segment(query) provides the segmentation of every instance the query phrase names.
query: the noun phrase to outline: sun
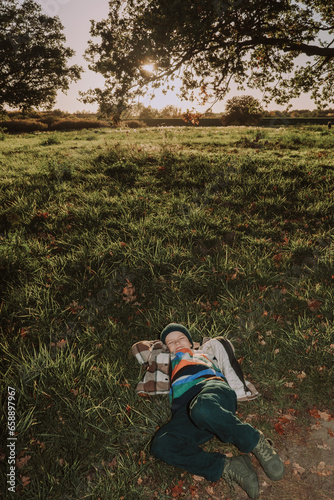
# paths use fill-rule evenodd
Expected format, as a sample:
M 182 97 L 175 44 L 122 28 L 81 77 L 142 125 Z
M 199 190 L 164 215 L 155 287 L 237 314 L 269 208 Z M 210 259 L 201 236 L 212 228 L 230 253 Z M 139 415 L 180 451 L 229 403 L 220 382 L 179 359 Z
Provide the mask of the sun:
M 148 73 L 154 73 L 155 69 L 155 67 L 153 63 L 149 63 L 145 64 L 141 66 L 142 70 L 143 70 Z

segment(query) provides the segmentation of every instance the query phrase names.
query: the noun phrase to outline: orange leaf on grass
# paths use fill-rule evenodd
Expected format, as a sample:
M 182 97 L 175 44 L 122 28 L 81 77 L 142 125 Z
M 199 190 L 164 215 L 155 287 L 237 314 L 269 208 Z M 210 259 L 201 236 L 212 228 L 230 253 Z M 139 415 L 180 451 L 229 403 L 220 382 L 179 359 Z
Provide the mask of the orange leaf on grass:
M 26 476 L 20 476 L 23 488 L 24 487 L 25 487 L 29 484 L 31 480 L 30 481 L 30 477 Z
M 278 263 L 279 262 L 282 260 L 282 253 L 277 253 L 279 254 L 275 254 L 273 258 L 274 261 Z
M 321 302 L 315 299 L 311 299 L 313 300 L 308 300 L 307 303 L 308 306 L 311 311 L 316 311 L 320 308 L 321 304 Z
M 309 414 L 314 418 L 319 419 L 321 418 L 319 412 L 316 408 L 311 409 L 313 410 L 309 410 Z
M 172 494 L 173 499 L 174 498 L 178 497 L 182 492 L 183 494 L 183 481 L 181 480 L 180 479 L 178 485 L 174 486 L 171 490 Z
M 133 302 L 137 300 L 136 291 L 135 293 L 135 288 L 131 282 L 127 279 L 126 280 L 126 285 L 123 289 L 123 300 L 128 303 Z
M 191 492 L 191 496 L 194 497 L 196 496 L 198 491 L 198 487 L 196 486 L 189 486 L 190 492 Z
M 44 442 L 40 442 L 38 439 L 36 442 L 37 446 L 38 444 L 42 450 L 45 450 L 46 448 L 46 446 Z
M 26 455 L 20 458 L 16 459 L 16 465 L 18 469 L 22 469 L 23 467 L 27 465 L 27 463 L 31 458 L 31 456 L 30 455 Z
M 67 340 L 63 339 L 62 339 L 55 344 L 54 342 L 51 342 L 51 346 L 56 346 L 58 348 L 62 349 L 66 346 L 67 342 Z
M 280 423 L 276 423 L 274 426 L 275 430 L 278 434 L 283 435 L 285 431 L 284 430 L 281 424 Z

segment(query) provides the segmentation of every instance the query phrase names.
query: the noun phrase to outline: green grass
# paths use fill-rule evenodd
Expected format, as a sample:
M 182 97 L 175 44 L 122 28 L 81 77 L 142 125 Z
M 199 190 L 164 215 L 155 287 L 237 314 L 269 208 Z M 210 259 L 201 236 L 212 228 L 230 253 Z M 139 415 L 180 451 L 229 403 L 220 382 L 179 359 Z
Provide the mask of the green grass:
M 270 435 L 280 414 L 292 407 L 301 421 L 307 420 L 308 410 L 315 406 L 327 410 L 333 399 L 333 290 L 334 278 L 333 223 L 334 135 L 315 126 L 292 128 L 262 129 L 240 127 L 230 128 L 109 130 L 42 133 L 2 137 L 0 155 L 1 195 L 0 236 L 2 385 L 1 404 L 6 409 L 7 385 L 16 388 L 17 456 L 27 463 L 16 471 L 17 484 L 24 499 L 58 499 L 101 498 L 124 499 L 152 498 L 158 489 L 160 498 L 169 498 L 165 492 L 178 482 L 180 472 L 149 457 L 151 435 L 169 418 L 167 397 L 139 398 L 133 390 L 142 373 L 129 352 L 134 341 L 156 338 L 169 321 L 185 323 L 198 341 L 202 336 L 227 335 L 233 342 L 247 378 L 252 380 L 263 396 L 239 407 L 243 415 L 256 415 L 255 424 Z M 135 300 L 127 300 L 122 290 L 131 283 L 135 289 Z M 0 465 L 7 474 L 6 444 L 1 446 Z M 2 427 L 6 439 L 6 414 L 2 413 Z

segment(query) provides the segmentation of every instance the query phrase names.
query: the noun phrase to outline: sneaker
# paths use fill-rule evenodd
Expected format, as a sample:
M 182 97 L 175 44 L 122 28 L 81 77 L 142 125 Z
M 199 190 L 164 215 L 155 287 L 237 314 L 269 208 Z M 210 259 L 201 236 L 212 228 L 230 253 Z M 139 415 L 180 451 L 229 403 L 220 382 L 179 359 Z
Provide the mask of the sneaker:
M 279 480 L 283 477 L 284 473 L 284 465 L 282 461 L 273 447 L 269 439 L 266 439 L 260 430 L 260 438 L 257 446 L 251 451 L 256 457 L 263 468 L 266 474 L 270 479 L 275 481 Z
M 250 498 L 258 498 L 259 494 L 259 484 L 257 475 L 252 466 L 250 458 L 246 455 L 240 455 L 239 457 L 225 458 L 225 466 L 221 477 L 227 481 L 231 487 L 233 481 L 237 483 L 247 493 Z

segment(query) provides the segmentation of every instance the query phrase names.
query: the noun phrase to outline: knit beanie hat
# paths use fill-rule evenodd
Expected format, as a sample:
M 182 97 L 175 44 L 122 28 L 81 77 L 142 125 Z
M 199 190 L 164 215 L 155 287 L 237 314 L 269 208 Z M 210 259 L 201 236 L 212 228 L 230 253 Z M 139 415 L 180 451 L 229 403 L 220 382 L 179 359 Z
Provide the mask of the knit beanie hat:
M 164 343 L 166 338 L 168 334 L 174 331 L 178 331 L 182 333 L 187 337 L 190 342 L 192 347 L 193 347 L 193 342 L 192 337 L 190 333 L 186 327 L 180 324 L 173 323 L 169 323 L 163 330 L 160 336 L 160 340 Z

